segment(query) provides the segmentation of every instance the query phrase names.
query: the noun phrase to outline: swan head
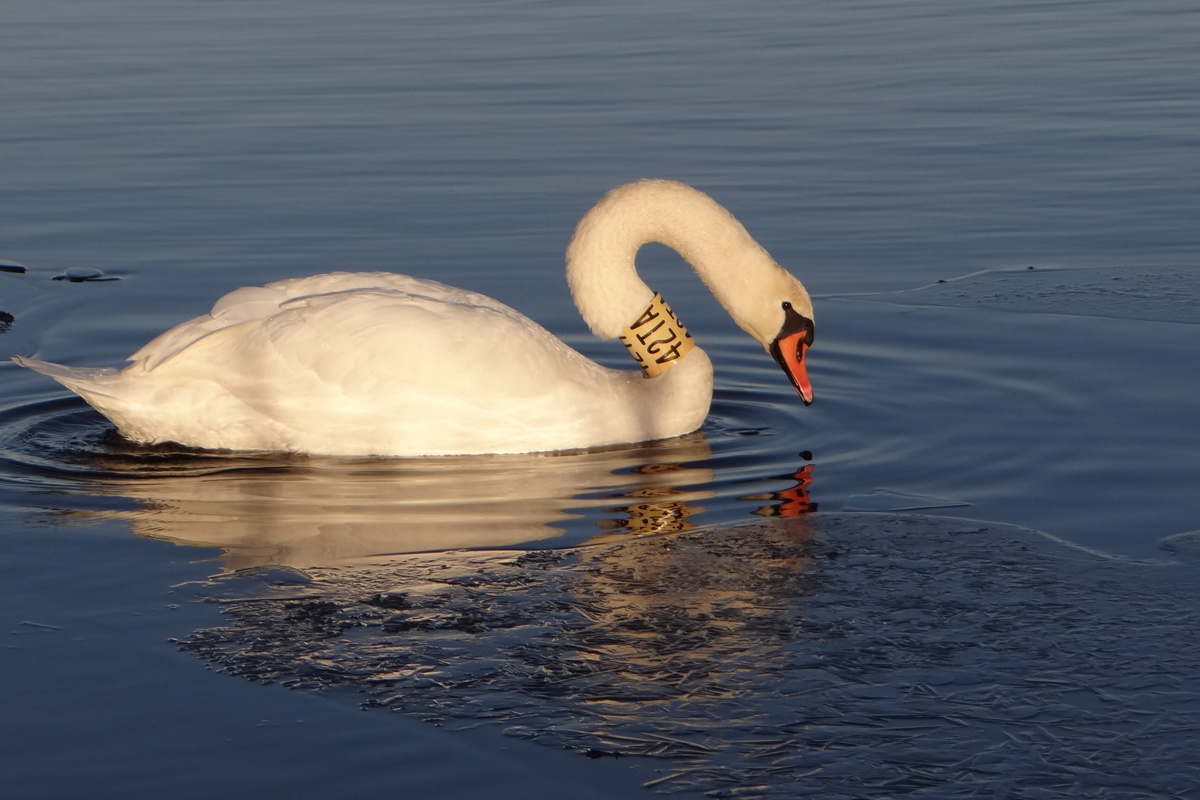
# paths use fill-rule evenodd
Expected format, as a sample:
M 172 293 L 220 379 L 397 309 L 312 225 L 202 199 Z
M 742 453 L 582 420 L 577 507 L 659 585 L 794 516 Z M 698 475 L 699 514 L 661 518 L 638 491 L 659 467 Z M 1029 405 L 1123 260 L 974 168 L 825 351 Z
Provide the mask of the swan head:
M 813 402 L 813 389 L 807 373 L 806 357 L 807 349 L 813 344 L 815 325 L 811 299 L 803 285 L 780 267 L 775 267 L 778 271 L 770 289 L 759 294 L 753 307 L 734 317 L 740 326 L 758 341 L 780 366 L 806 406 Z
M 813 304 L 804 286 L 771 258 L 730 212 L 706 194 L 678 182 L 650 178 L 613 189 L 580 220 L 567 252 L 567 276 L 575 302 L 592 331 L 603 339 L 615 338 L 645 311 L 655 293 L 638 276 L 635 265 L 636 252 L 647 242 L 659 242 L 675 250 L 691 265 L 728 314 L 778 362 L 806 405 L 813 400 L 804 357 L 813 340 Z

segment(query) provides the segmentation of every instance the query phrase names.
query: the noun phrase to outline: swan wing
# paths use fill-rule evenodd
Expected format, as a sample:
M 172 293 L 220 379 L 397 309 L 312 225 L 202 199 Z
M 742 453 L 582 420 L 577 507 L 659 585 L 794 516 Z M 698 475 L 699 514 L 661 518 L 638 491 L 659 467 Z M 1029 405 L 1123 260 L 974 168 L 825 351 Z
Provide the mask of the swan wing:
M 245 319 L 221 315 L 222 326 L 196 334 L 196 328 L 179 335 L 174 352 L 146 367 L 153 356 L 129 369 L 131 402 L 140 421 L 155 415 L 155 438 L 239 449 L 281 449 L 317 452 L 416 454 L 520 451 L 585 446 L 612 423 L 613 405 L 641 382 L 636 373 L 610 370 L 595 364 L 513 309 L 485 296 L 421 282 L 419 292 L 387 288 L 339 288 L 320 294 L 302 294 L 277 302 L 270 316 L 260 316 L 252 294 L 237 305 L 254 312 Z
M 305 277 L 281 280 L 262 286 L 240 288 L 226 294 L 216 301 L 211 311 L 180 324 L 153 339 L 128 358 L 142 372 L 153 369 L 208 335 L 243 323 L 266 320 L 278 313 L 288 304 L 303 298 L 356 291 L 392 291 L 452 304 L 465 304 L 511 311 L 508 307 L 482 294 L 449 286 L 435 281 L 386 272 L 337 272 Z

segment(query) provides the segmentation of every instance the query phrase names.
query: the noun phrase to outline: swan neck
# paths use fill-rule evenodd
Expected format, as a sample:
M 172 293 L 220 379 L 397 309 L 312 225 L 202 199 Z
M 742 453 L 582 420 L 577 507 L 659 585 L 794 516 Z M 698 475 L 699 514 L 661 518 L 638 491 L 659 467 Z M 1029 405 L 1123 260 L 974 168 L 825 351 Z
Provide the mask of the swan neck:
M 746 296 L 747 281 L 760 271 L 779 268 L 730 213 L 707 195 L 683 184 L 662 180 L 647 180 L 615 188 L 584 216 L 577 227 L 567 253 L 567 274 L 574 301 L 593 333 L 606 340 L 619 336 L 650 304 L 655 292 L 639 278 L 634 260 L 639 249 L 649 242 L 659 243 L 676 250 L 693 269 L 740 326 L 744 315 L 738 299 Z

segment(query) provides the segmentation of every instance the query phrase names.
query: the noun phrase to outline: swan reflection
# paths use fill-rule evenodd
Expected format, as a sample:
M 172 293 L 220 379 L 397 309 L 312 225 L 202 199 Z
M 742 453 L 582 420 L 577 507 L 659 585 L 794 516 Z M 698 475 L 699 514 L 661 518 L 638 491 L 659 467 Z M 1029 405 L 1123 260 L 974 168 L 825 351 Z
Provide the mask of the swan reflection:
M 791 669 L 787 645 L 805 632 L 798 619 L 813 588 L 807 567 L 814 554 L 812 516 L 624 539 L 598 546 L 558 550 L 469 552 L 401 555 L 296 574 L 273 569 L 246 570 L 197 587 L 223 605 L 223 624 L 194 632 L 182 645 L 224 671 L 254 680 L 310 689 L 353 687 L 367 703 L 437 721 L 495 719 L 510 733 L 601 753 L 670 756 L 678 765 L 705 768 L 712 754 L 747 736 L 785 748 L 793 734 L 779 731 L 756 698 L 771 695 L 776 678 Z
M 777 492 L 748 495 L 739 498 L 740 500 L 753 501 L 759 500 L 776 501 L 769 505 L 760 507 L 753 512 L 757 516 L 772 517 L 798 517 L 817 511 L 817 503 L 810 500 L 809 489 L 813 481 L 813 464 L 806 464 L 799 468 L 789 477 L 795 484 Z
M 668 441 L 615 449 L 569 453 L 386 460 L 305 458 L 288 461 L 254 458 L 207 470 L 160 470 L 150 473 L 143 463 L 132 477 L 111 479 L 122 471 L 111 463 L 95 465 L 106 477 L 91 484 L 93 493 L 136 500 L 138 509 L 105 513 L 123 516 L 137 535 L 192 545 L 222 548 L 224 566 L 230 570 L 270 564 L 303 567 L 335 564 L 369 556 L 475 548 L 509 547 L 534 543 L 575 545 L 588 535 L 564 537 L 567 521 L 600 514 L 597 535 L 604 538 L 687 530 L 700 502 L 714 495 L 712 468 L 699 465 L 713 454 L 700 433 Z

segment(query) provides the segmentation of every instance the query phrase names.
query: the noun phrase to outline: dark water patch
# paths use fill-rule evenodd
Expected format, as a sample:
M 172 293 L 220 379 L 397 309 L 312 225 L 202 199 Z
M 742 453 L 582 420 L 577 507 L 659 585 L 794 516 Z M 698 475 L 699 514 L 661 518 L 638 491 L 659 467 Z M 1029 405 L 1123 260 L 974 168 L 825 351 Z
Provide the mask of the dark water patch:
M 920 516 L 815 515 L 796 519 L 666 535 L 568 551 L 438 554 L 306 571 L 301 582 L 251 570 L 199 586 L 200 594 L 222 604 L 227 624 L 193 633 L 181 645 L 230 674 L 307 690 L 351 690 L 365 707 L 383 707 L 451 727 L 485 721 L 517 736 L 581 752 L 647 756 L 663 760 L 652 788 L 723 796 L 938 797 L 953 795 L 1190 797 L 1200 777 L 1192 736 L 1200 724 L 1200 613 L 1194 580 L 1176 567 L 1101 558 L 1006 525 Z

